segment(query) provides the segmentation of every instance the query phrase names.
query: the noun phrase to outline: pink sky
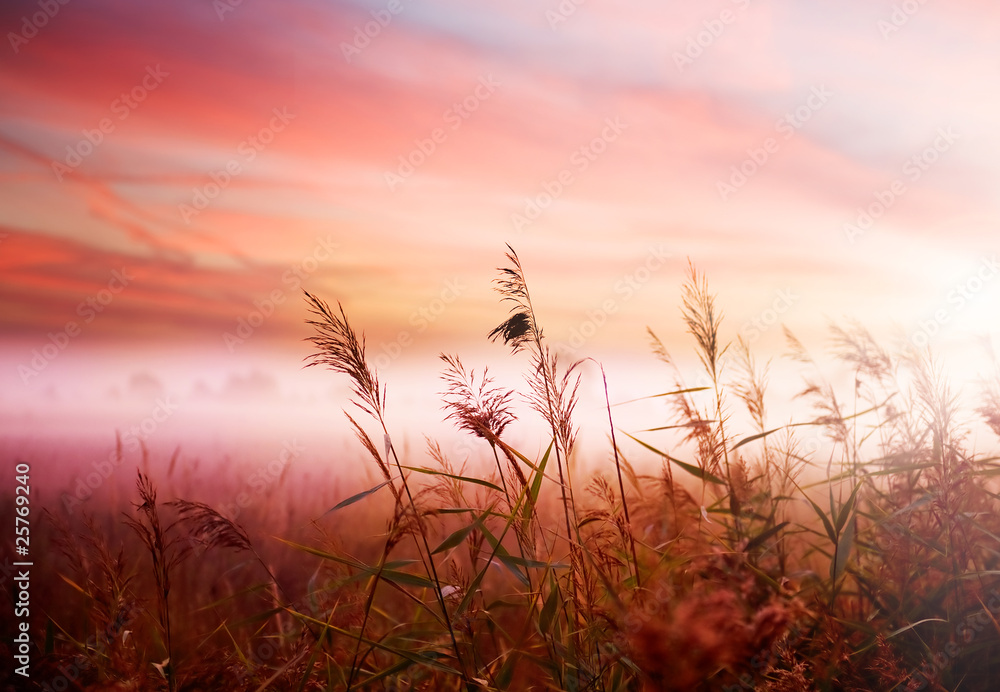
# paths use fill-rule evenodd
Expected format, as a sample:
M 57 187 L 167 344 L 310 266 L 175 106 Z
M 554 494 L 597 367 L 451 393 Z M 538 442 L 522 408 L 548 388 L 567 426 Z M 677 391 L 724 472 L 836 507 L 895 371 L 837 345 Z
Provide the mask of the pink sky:
M 484 335 L 505 316 L 490 285 L 508 242 L 521 255 L 547 336 L 561 344 L 594 327 L 575 355 L 601 355 L 632 380 L 619 391 L 649 393 L 665 385 L 629 369 L 655 368 L 644 332 L 648 324 L 683 353 L 678 294 L 688 256 L 706 273 L 727 315 L 726 336 L 752 336 L 766 359 L 782 350 L 778 318 L 820 351 L 827 319 L 857 318 L 881 335 L 900 334 L 956 356 L 967 369 L 974 335 L 998 335 L 999 275 L 993 269 L 1000 239 L 1000 97 L 1000 9 L 990 2 L 915 3 L 912 16 L 892 2 L 498 2 L 241 2 L 135 3 L 74 0 L 47 18 L 34 2 L 6 2 L 0 12 L 6 40 L 0 50 L 0 335 L 4 410 L 124 396 L 136 375 L 150 375 L 183 397 L 208 392 L 220 398 L 234 379 L 262 373 L 286 397 L 342 395 L 335 377 L 299 370 L 307 346 L 300 287 L 339 302 L 400 382 L 433 382 L 438 350 L 467 354 L 471 366 L 506 358 Z M 235 345 L 224 337 L 276 296 L 280 301 L 248 339 Z M 36 350 L 63 340 L 67 345 L 33 376 L 23 376 Z M 879 218 L 858 234 L 859 209 L 874 204 Z M 398 361 L 388 361 L 404 332 L 412 343 Z M 129 279 L 111 294 L 115 270 Z

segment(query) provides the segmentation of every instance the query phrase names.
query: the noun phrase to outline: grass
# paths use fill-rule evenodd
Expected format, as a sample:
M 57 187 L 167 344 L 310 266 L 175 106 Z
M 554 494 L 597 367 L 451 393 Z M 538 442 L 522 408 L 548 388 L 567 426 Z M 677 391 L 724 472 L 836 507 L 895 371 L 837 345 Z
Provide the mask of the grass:
M 518 418 L 517 393 L 498 386 L 486 370 L 468 370 L 457 355 L 442 354 L 443 414 L 493 459 L 489 473 L 473 476 L 428 440 L 433 467 L 418 466 L 396 449 L 385 413 L 388 396 L 344 310 L 307 293 L 314 352 L 307 362 L 348 379 L 353 389 L 345 415 L 381 482 L 315 515 L 309 536 L 261 520 L 283 514 L 276 500 L 235 522 L 207 504 L 178 499 L 162 504 L 149 473 L 137 475 L 137 503 L 119 522 L 109 515 L 72 524 L 54 508 L 45 529 L 62 555 L 56 566 L 65 588 L 51 588 L 62 607 L 47 607 L 39 681 L 71 678 L 68 689 L 399 690 L 993 690 L 1000 671 L 1000 464 L 969 450 L 964 410 L 929 354 L 887 352 L 859 325 L 831 328 L 835 355 L 854 374 L 851 392 L 837 392 L 793 334 L 785 332 L 791 356 L 806 372 L 795 421 L 775 426 L 768 417 L 767 365 L 760 366 L 745 341 L 724 342 L 722 316 L 705 278 L 691 265 L 681 292 L 681 315 L 708 385 L 690 387 L 666 345 L 650 332 L 653 352 L 674 384 L 667 392 L 650 392 L 669 412 L 661 427 L 640 433 L 619 428 L 601 371 L 608 421 L 607 467 L 585 478 L 573 472 L 577 440 L 574 413 L 585 368 L 562 360 L 547 345 L 519 258 L 510 247 L 496 287 L 512 311 L 489 336 L 525 359 L 526 402 L 545 424 L 544 454 L 529 457 L 509 444 L 506 428 Z M 975 413 L 1000 436 L 1000 381 L 985 385 Z M 639 473 L 628 457 L 658 461 L 656 473 Z M 286 503 L 302 502 L 289 487 Z M 823 442 L 806 451 L 805 439 Z

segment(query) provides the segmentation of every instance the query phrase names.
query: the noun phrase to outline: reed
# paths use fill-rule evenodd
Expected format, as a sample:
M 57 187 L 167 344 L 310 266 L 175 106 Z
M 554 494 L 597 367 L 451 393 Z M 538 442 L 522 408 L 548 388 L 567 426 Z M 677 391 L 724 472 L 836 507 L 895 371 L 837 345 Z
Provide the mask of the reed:
M 680 318 L 699 360 L 698 372 L 684 372 L 654 331 L 649 379 L 666 383 L 648 396 L 662 405 L 662 424 L 647 430 L 631 429 L 626 402 L 612 402 L 603 366 L 588 359 L 568 363 L 548 346 L 532 302 L 522 261 L 509 245 L 496 287 L 511 313 L 487 336 L 528 357 L 523 392 L 502 388 L 484 368 L 468 369 L 458 355 L 441 354 L 443 417 L 482 446 L 483 473 L 448 455 L 438 441 L 427 438 L 428 466 L 396 447 L 390 435 L 389 390 L 366 360 L 365 337 L 354 330 L 344 310 L 306 293 L 313 351 L 306 364 L 328 368 L 351 383 L 351 412 L 344 415 L 379 482 L 329 507 L 318 506 L 314 488 L 283 488 L 237 523 L 209 503 L 178 499 L 162 503 L 150 472 L 137 477 L 138 502 L 120 523 L 108 517 L 75 521 L 51 510 L 45 531 L 59 552 L 60 585 L 51 595 L 67 607 L 51 610 L 46 660 L 51 672 L 87 661 L 88 672 L 75 683 L 82 689 L 357 690 L 797 690 L 993 690 L 1000 668 L 1000 462 L 971 448 L 973 415 L 1000 436 L 1000 375 L 983 384 L 978 403 L 964 404 L 931 354 L 883 348 L 860 324 L 832 325 L 829 345 L 838 367 L 850 373 L 851 386 L 837 387 L 793 332 L 786 329 L 787 361 L 803 370 L 792 419 L 776 423 L 768 388 L 774 360 L 759 362 L 746 341 L 728 341 L 723 315 L 705 277 L 691 263 L 680 289 Z M 574 417 L 583 381 L 599 375 L 608 442 L 583 451 L 607 461 L 586 478 L 573 475 L 579 453 Z M 509 431 L 523 415 L 539 415 L 546 429 L 537 456 L 514 448 Z M 312 515 L 308 536 L 268 522 L 294 504 Z M 199 578 L 207 569 L 220 576 L 222 595 L 199 592 Z

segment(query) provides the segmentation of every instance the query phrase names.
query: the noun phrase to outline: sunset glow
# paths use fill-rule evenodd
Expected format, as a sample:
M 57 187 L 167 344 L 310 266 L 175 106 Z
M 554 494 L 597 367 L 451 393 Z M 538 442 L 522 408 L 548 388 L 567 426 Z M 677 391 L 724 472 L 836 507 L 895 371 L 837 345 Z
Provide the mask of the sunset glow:
M 730 651 L 702 671 L 659 668 L 670 657 L 608 621 L 660 594 L 646 578 L 672 580 L 671 569 L 739 555 L 725 585 L 669 598 L 672 628 L 712 638 L 745 615 L 748 651 L 774 617 L 774 636 L 820 612 L 835 650 L 820 640 L 798 659 L 868 656 L 887 641 L 904 651 L 892 679 L 898 690 L 949 632 L 912 644 L 918 625 L 954 622 L 996 571 L 995 528 L 966 529 L 989 512 L 1000 404 L 996 341 L 1000 336 L 1000 5 L 982 0 L 791 1 L 407 0 L 7 0 L 0 12 L 0 456 L 28 483 L 33 521 L 52 510 L 43 540 L 98 549 L 99 541 L 60 540 L 61 522 L 111 537 L 108 557 L 129 540 L 157 548 L 142 532 L 157 505 L 138 468 L 167 500 L 187 498 L 169 511 L 206 520 L 198 540 L 256 557 L 192 596 L 172 650 L 167 604 L 132 637 L 134 690 L 158 674 L 171 691 L 207 672 L 249 671 L 234 689 L 262 689 L 303 662 L 300 690 L 316 669 L 333 689 L 374 689 L 410 667 L 476 689 L 554 689 L 591 673 L 575 637 L 593 637 L 597 689 L 693 689 L 696 681 L 733 682 L 743 663 Z M 510 392 L 503 414 L 447 408 L 444 353 Z M 53 662 L 104 648 L 83 645 L 101 601 L 58 622 L 35 610 L 31 636 L 57 646 Z M 879 554 L 892 521 L 909 518 L 917 546 L 899 565 L 933 565 L 883 599 L 896 558 Z M 316 600 L 315 583 L 343 578 L 327 619 L 302 620 L 283 587 Z M 367 380 L 350 340 L 327 345 L 324 367 L 306 367 L 324 328 L 336 333 L 341 315 L 364 341 Z M 36 588 L 72 603 L 91 586 L 53 563 Z M 520 310 L 537 319 L 542 335 L 512 354 L 504 320 L 536 337 Z M 608 590 L 597 619 L 577 610 L 580 585 Z M 754 408 L 747 346 L 766 376 L 768 406 Z M 400 619 L 375 596 L 381 578 L 409 598 Z M 575 405 L 551 398 L 566 367 L 581 378 Z M 452 622 L 495 617 L 484 630 L 461 645 Z M 600 548 L 621 540 L 605 563 L 616 584 L 587 572 Z M 411 626 L 420 645 L 398 659 L 391 634 Z M 579 657 L 549 668 L 520 663 L 567 651 Z M 406 476 L 442 486 L 414 501 Z M 574 473 L 578 494 L 611 507 L 603 515 L 572 500 Z M 943 616 L 909 600 L 955 599 Z M 509 605 L 525 615 L 524 626 L 499 625 Z M 277 658 L 242 651 L 266 638 Z M 141 586 L 167 600 L 160 573 Z M 948 653 L 956 681 L 970 656 Z M 860 621 L 865 625 L 839 632 L 846 607 Z M 823 481 L 822 509 L 810 497 Z M 326 540 L 349 558 L 329 557 Z
M 651 326 L 681 353 L 686 347 L 675 305 L 688 257 L 706 274 L 726 313 L 725 330 L 773 356 L 782 350 L 781 323 L 821 351 L 828 320 L 857 319 L 880 336 L 945 353 L 972 379 L 986 367 L 973 337 L 995 335 L 1000 282 L 995 282 L 1000 101 L 995 94 L 997 9 L 987 2 L 921 6 L 912 16 L 889 4 L 852 3 L 823 9 L 787 3 L 718 2 L 711 6 L 494 3 L 231 3 L 175 5 L 74 2 L 43 18 L 32 3 L 7 4 L 4 11 L 8 42 L 0 73 L 2 274 L 3 406 L 8 415 L 51 406 L 52 396 L 100 406 L 136 377 L 150 377 L 181 400 L 221 391 L 228 379 L 257 375 L 274 385 L 273 398 L 319 396 L 338 409 L 330 377 L 300 370 L 307 333 L 302 288 L 342 305 L 368 339 L 370 356 L 399 391 L 412 373 L 436 371 L 435 353 L 445 350 L 503 367 L 483 336 L 504 315 L 490 284 L 507 242 L 520 252 L 548 338 L 575 356 L 596 355 L 610 364 L 649 358 L 644 327 Z M 640 397 L 641 388 L 619 381 L 617 391 Z

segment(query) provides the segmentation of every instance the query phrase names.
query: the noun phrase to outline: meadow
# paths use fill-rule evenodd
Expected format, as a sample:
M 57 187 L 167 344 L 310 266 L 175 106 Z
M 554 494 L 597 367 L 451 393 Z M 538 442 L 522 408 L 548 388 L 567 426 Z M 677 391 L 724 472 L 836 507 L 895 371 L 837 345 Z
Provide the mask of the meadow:
M 693 264 L 680 291 L 680 314 L 702 371 L 683 373 L 668 346 L 649 332 L 653 352 L 674 387 L 647 395 L 662 405 L 663 425 L 637 433 L 607 396 L 606 449 L 585 450 L 605 463 L 582 473 L 574 417 L 584 365 L 552 351 L 543 333 L 519 258 L 510 247 L 495 284 L 507 313 L 489 336 L 524 362 L 525 391 L 508 390 L 455 354 L 441 354 L 442 414 L 479 446 L 489 469 L 477 474 L 427 439 L 432 465 L 421 465 L 395 446 L 386 410 L 393 391 L 366 358 L 364 339 L 341 307 L 309 293 L 312 365 L 351 383 L 343 411 L 378 482 L 333 504 L 312 485 L 278 481 L 236 517 L 229 507 L 184 498 L 176 464 L 143 456 L 131 495 L 115 506 L 71 514 L 53 501 L 33 531 L 48 554 L 47 580 L 33 584 L 35 657 L 29 690 L 767 690 L 994 690 L 1000 675 L 1000 502 L 997 492 L 998 458 L 970 449 L 969 426 L 973 418 L 1000 436 L 1000 381 L 985 382 L 975 402 L 960 401 L 931 353 L 885 350 L 861 326 L 831 327 L 830 346 L 854 383 L 844 392 L 825 379 L 804 345 L 787 330 L 788 355 L 808 372 L 794 401 L 796 420 L 777 425 L 769 419 L 768 370 L 742 338 L 727 343 L 720 305 Z M 526 414 L 545 422 L 541 454 L 527 454 L 509 444 L 507 427 Z M 12 680 L 11 655 L 3 655 L 0 672 Z M 227 498 L 226 479 L 215 480 L 216 494 Z

